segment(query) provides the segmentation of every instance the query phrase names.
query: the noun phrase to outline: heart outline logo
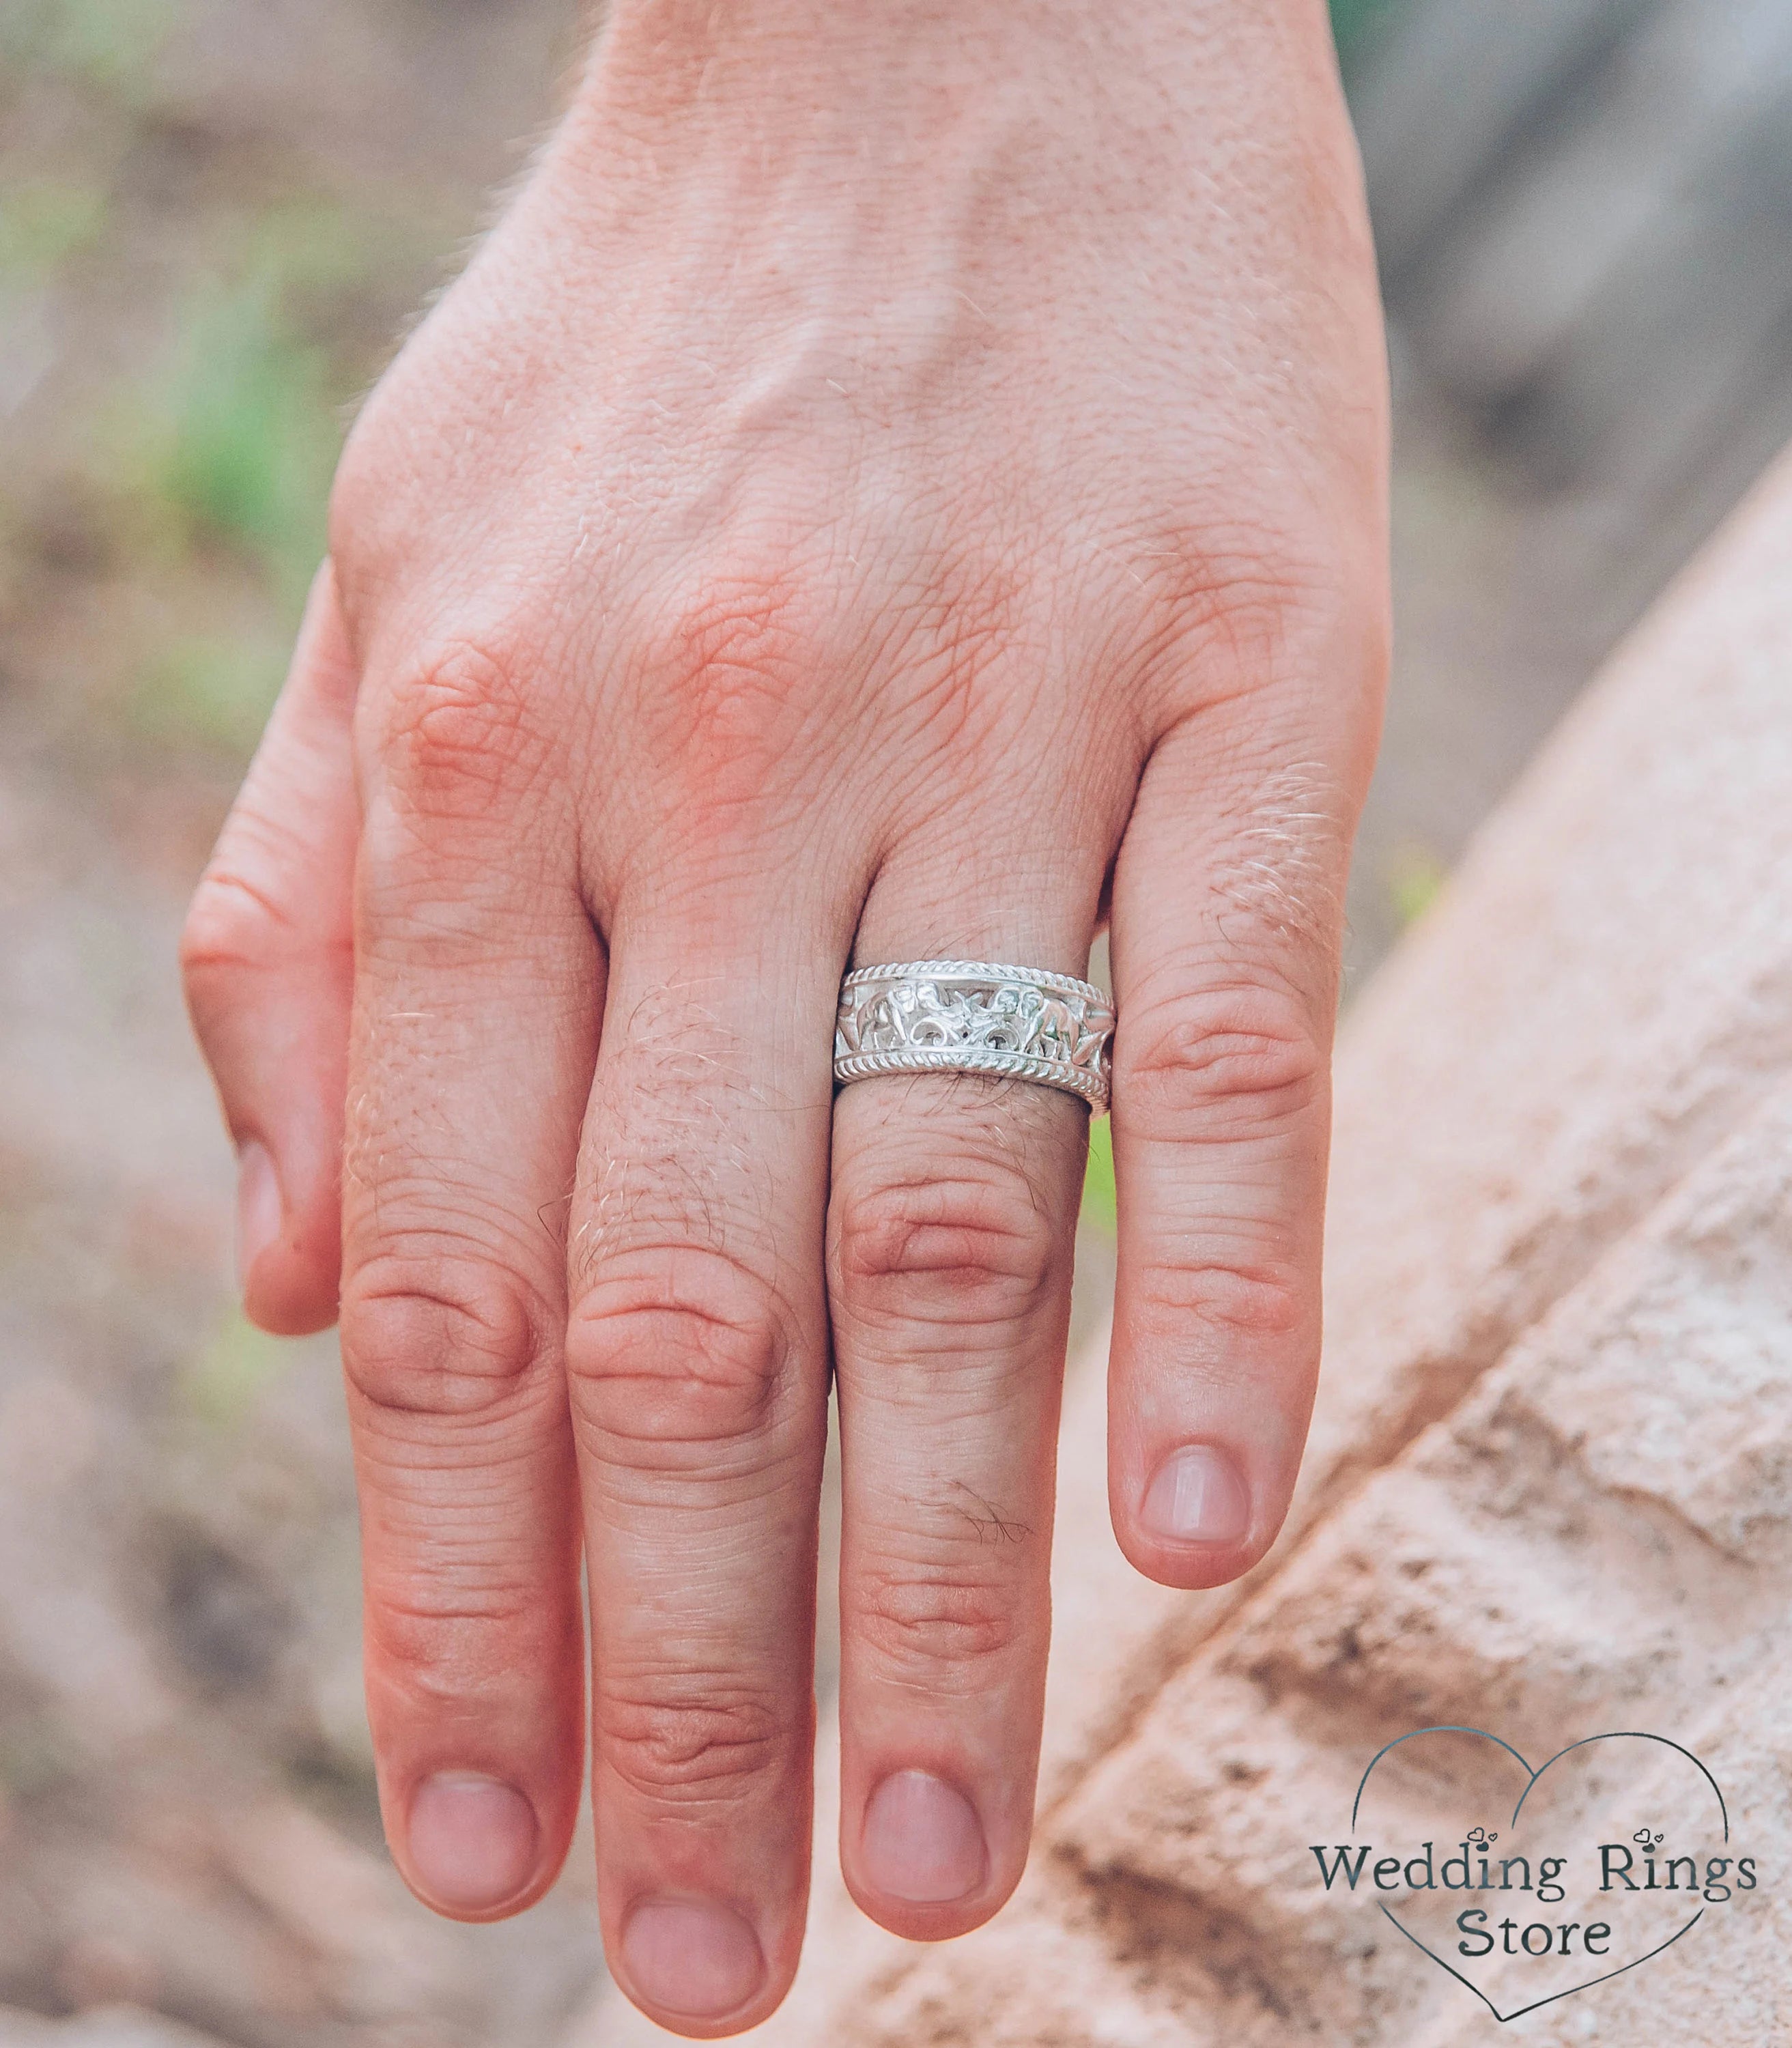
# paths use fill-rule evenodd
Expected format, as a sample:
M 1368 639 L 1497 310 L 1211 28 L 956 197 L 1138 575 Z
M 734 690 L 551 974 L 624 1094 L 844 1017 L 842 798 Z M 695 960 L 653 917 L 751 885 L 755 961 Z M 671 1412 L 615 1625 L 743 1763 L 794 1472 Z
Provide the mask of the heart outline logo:
M 1532 1790 L 1556 1763 L 1580 1750 L 1603 1741 L 1635 1738 L 1662 1744 L 1691 1762 L 1707 1782 L 1718 1805 L 1724 1844 L 1728 1844 L 1730 1833 L 1727 1803 L 1713 1775 L 1701 1759 L 1680 1744 L 1649 1731 L 1610 1730 L 1569 1744 L 1534 1769 L 1512 1745 L 1488 1731 L 1461 1724 L 1441 1724 L 1410 1731 L 1383 1745 L 1366 1767 L 1352 1804 L 1350 1829 L 1356 1833 L 1363 1798 L 1373 1772 L 1383 1757 L 1403 1744 L 1425 1735 L 1456 1733 L 1473 1736 L 1491 1743 L 1510 1755 L 1526 1774 L 1526 1782 L 1514 1807 L 1507 1829 L 1515 1827 Z M 1703 1906 L 1672 1935 L 1643 1955 L 1596 1977 L 1548 1995 L 1508 2012 L 1502 2012 L 1481 1988 L 1434 1951 L 1383 1903 L 1378 1909 L 1404 1937 L 1440 1968 L 1472 1992 L 1501 2024 L 1628 1972 L 1663 1953 L 1685 1936 L 1705 1916 Z

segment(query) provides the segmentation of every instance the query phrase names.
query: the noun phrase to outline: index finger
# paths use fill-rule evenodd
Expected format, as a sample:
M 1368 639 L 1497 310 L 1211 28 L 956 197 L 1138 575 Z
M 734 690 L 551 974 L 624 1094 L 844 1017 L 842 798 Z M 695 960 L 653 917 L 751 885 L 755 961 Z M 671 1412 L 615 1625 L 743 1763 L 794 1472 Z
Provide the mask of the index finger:
M 529 774 L 522 743 L 490 744 L 488 678 L 437 675 L 398 696 L 372 758 L 358 881 L 357 982 L 346 1167 L 343 1350 L 362 1511 L 368 1700 L 388 1834 L 399 1868 L 426 1902 L 456 1918 L 491 1920 L 526 1906 L 550 1881 L 565 1853 L 580 1791 L 582 1674 L 576 1484 L 562 1364 L 564 1213 L 603 995 L 603 960 L 571 868 L 570 835 L 541 831 L 522 801 L 492 802 L 493 779 Z
M 239 1154 L 238 1276 L 251 1319 L 277 1334 L 301 1334 L 327 1327 L 336 1317 L 340 1238 L 339 1172 L 352 962 L 351 893 L 359 820 L 351 731 L 357 677 L 328 562 L 314 581 L 287 681 L 193 898 L 182 937 L 181 963 L 189 1010 Z

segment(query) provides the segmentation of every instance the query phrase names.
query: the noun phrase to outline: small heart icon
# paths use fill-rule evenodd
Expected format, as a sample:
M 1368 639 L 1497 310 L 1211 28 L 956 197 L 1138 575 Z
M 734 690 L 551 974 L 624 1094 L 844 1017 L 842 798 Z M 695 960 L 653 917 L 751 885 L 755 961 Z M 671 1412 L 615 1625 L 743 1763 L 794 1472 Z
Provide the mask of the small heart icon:
M 1698 1759 L 1670 1739 L 1639 1731 L 1613 1731 L 1573 1742 L 1534 1767 L 1513 1746 L 1484 1730 L 1445 1726 L 1418 1730 L 1383 1747 L 1363 1774 L 1352 1816 L 1356 1893 L 1370 1896 L 1394 1927 L 1505 2022 L 1641 1966 L 1693 1933 L 1709 1910 L 1755 1882 L 1728 1853 L 1728 1814 L 1717 1782 Z

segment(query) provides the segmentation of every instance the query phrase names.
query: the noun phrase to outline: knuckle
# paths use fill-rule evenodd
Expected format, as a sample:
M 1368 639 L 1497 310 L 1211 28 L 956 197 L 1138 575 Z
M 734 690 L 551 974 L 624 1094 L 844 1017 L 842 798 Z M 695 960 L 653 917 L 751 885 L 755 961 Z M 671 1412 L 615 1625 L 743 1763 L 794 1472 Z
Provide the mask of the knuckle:
M 1158 603 L 1150 607 L 1143 653 L 1146 671 L 1161 691 L 1162 709 L 1171 720 L 1212 706 L 1218 697 L 1258 700 L 1265 686 L 1297 685 L 1305 696 L 1323 677 L 1329 700 L 1377 704 L 1385 685 L 1389 629 L 1385 563 L 1373 522 L 1320 518 L 1306 493 L 1297 488 L 1246 514 L 1216 517 L 1209 503 L 1185 508 L 1183 517 L 1149 525 L 1140 536 Z
M 881 1565 L 867 1573 L 861 1581 L 854 1623 L 860 1640 L 894 1665 L 931 1667 L 941 1675 L 956 1670 L 966 1673 L 966 1684 L 976 1685 L 977 1672 L 1014 1646 L 1018 1633 L 1018 1608 L 1014 1590 L 989 1575 L 959 1569 L 924 1569 L 910 1565 Z
M 685 1697 L 657 1692 L 642 1696 L 608 1690 L 600 1692 L 593 1710 L 599 1760 L 634 1794 L 646 1801 L 683 1805 L 727 1804 L 739 1800 L 780 1769 L 789 1747 L 790 1716 L 765 1695 L 720 1681 L 708 1681 L 699 1690 L 686 1679 L 678 1689 Z
M 190 999 L 197 1003 L 266 966 L 282 935 L 289 933 L 293 921 L 273 898 L 234 869 L 215 859 L 201 879 L 186 914 L 179 947 L 180 967 Z
M 791 1353 L 788 1318 L 771 1286 L 728 1255 L 697 1247 L 677 1246 L 660 1252 L 619 1254 L 595 1276 L 573 1313 L 567 1336 L 567 1366 L 580 1425 L 608 1454 L 630 1465 L 677 1468 L 699 1451 L 704 1472 L 714 1475 L 713 1453 L 751 1445 L 762 1436 L 775 1410 Z
M 1287 1339 L 1313 1325 L 1314 1285 L 1294 1263 L 1266 1259 L 1255 1261 L 1235 1255 L 1156 1263 L 1140 1273 L 1136 1282 L 1138 1307 L 1147 1325 L 1185 1335 L 1192 1325 L 1243 1341 Z
M 877 1320 L 940 1321 L 987 1328 L 1018 1325 L 1038 1308 L 1051 1291 L 1060 1267 L 1060 1244 L 1053 1219 L 1024 1174 L 1014 1166 L 992 1165 L 981 1170 L 968 1165 L 906 1177 L 881 1175 L 844 1189 L 837 1201 L 836 1221 L 837 1266 L 848 1313 Z
M 404 1260 L 390 1254 L 360 1268 L 344 1290 L 341 1321 L 344 1374 L 351 1391 L 376 1410 L 460 1421 L 488 1414 L 514 1401 L 535 1379 L 552 1352 L 545 1317 L 527 1297 L 514 1277 L 495 1266 L 470 1260 Z
M 468 639 L 438 646 L 382 693 L 377 716 L 379 753 L 410 807 L 423 815 L 456 818 L 483 815 L 494 793 L 528 784 L 540 773 L 549 754 L 537 730 L 529 693 L 520 681 L 529 665 L 513 661 Z
M 546 1655 L 540 1591 L 526 1584 L 490 1581 L 477 1584 L 445 1580 L 415 1582 L 401 1591 L 387 1587 L 370 1592 L 363 1619 L 367 1652 L 386 1685 L 394 1685 L 413 1702 L 463 1705 L 470 1690 L 513 1668 L 523 1646 Z
M 650 664 L 666 678 L 720 706 L 741 692 L 754 697 L 772 688 L 782 696 L 795 681 L 814 625 L 810 575 L 792 552 L 743 550 L 711 567 L 671 607 L 667 623 L 646 645 Z
M 673 599 L 658 625 L 643 634 L 634 653 L 641 694 L 660 731 L 662 764 L 707 809 L 725 812 L 762 795 L 770 769 L 788 757 L 809 723 L 809 686 L 823 666 L 818 655 L 827 638 L 822 617 L 824 580 L 795 549 L 739 545 Z
M 1261 652 L 1283 648 L 1309 619 L 1328 618 L 1361 603 L 1362 574 L 1357 550 L 1343 542 L 1335 524 L 1317 518 L 1300 489 L 1243 513 L 1219 519 L 1205 506 L 1155 535 L 1155 550 L 1173 616 L 1201 626 L 1223 622 L 1228 634 Z
M 1321 1104 L 1325 1083 L 1327 1057 L 1305 1004 L 1293 995 L 1258 981 L 1184 993 L 1132 1007 L 1116 1030 L 1114 1098 L 1122 1124 L 1151 1138 L 1171 1142 L 1227 1142 L 1266 1139 L 1301 1122 Z

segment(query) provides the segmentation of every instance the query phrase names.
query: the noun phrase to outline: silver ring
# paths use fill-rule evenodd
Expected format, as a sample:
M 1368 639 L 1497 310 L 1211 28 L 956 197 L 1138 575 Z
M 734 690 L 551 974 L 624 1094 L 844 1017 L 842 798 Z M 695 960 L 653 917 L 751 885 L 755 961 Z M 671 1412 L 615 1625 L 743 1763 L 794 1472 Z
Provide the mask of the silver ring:
M 863 968 L 846 976 L 840 995 L 834 1059 L 836 1084 L 885 1075 L 949 1072 L 983 1075 L 1037 1082 L 1079 1096 L 1099 1114 L 1108 1107 L 1114 1009 L 1100 990 L 1087 982 L 1041 970 L 980 962 L 930 960 Z

